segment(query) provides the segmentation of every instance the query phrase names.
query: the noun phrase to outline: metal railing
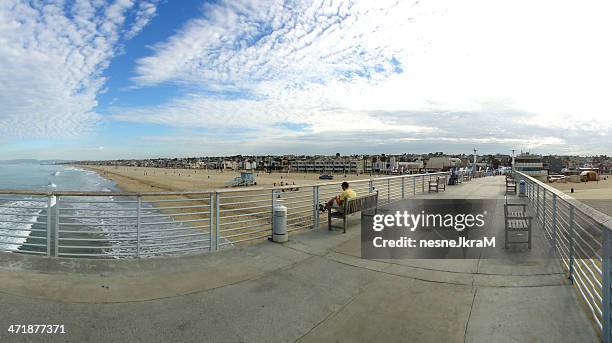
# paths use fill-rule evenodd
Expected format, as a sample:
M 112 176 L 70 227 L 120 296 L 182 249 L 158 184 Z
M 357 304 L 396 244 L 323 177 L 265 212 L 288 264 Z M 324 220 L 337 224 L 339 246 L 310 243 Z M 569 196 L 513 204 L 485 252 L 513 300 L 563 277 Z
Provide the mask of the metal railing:
M 525 193 L 529 206 L 543 229 L 545 235 L 558 256 L 567 275 L 572 281 L 575 289 L 602 335 L 603 342 L 612 342 L 612 333 L 610 324 L 611 314 L 610 280 L 611 272 L 610 253 L 612 249 L 612 217 L 606 215 L 562 192 L 530 176 L 520 172 L 515 172 L 515 178 L 519 183 L 519 194 L 521 190 L 520 180 L 525 182 Z
M 131 257 L 147 257 L 218 250 L 246 242 L 266 239 L 271 235 L 272 211 L 275 203 L 280 202 L 288 208 L 287 228 L 289 232 L 317 228 L 327 220 L 327 213 L 318 212 L 318 205 L 339 193 L 341 181 L 309 185 L 296 185 L 266 188 L 223 189 L 207 192 L 128 193 L 122 192 L 52 192 L 0 191 L 0 250 L 56 257 L 120 258 Z M 428 182 L 444 176 L 446 183 L 449 173 L 434 173 L 392 176 L 350 181 L 351 186 L 359 195 L 377 191 L 382 205 L 428 191 Z

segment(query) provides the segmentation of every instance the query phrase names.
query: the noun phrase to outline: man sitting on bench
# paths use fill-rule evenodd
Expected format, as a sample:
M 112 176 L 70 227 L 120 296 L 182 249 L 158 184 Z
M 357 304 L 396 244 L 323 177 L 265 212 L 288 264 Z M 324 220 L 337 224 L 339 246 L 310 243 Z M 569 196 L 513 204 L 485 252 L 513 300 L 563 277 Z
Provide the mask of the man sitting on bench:
M 319 208 L 321 212 L 324 212 L 331 208 L 341 209 L 344 204 L 345 200 L 356 197 L 356 193 L 352 190 L 347 182 L 343 182 L 341 185 L 342 189 L 342 192 L 325 203 L 325 205 L 319 203 Z

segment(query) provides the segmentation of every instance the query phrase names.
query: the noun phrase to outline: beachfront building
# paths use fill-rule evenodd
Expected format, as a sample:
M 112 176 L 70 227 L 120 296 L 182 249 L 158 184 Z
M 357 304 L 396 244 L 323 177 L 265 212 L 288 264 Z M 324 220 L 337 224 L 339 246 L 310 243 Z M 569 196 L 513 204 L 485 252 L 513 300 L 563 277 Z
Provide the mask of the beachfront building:
M 398 163 L 394 156 L 387 156 L 383 154 L 382 156 L 372 158 L 372 171 L 378 173 L 385 173 L 390 174 L 396 172 L 398 169 Z
M 319 157 L 317 158 L 311 158 L 297 159 L 289 162 L 290 164 L 290 170 L 298 172 L 313 172 L 346 173 L 354 174 L 359 173 L 369 173 L 371 169 L 371 164 L 369 160 L 354 158 L 332 157 Z
M 448 170 L 454 167 L 460 167 L 462 163 L 461 159 L 459 158 L 444 156 L 439 156 L 435 157 L 431 157 L 426 164 L 426 169 L 432 171 L 439 171 Z
M 219 166 L 218 168 L 223 170 L 228 169 L 233 170 L 237 170 L 238 168 L 238 162 L 231 160 L 224 160 L 219 162 Z
M 397 165 L 400 174 L 414 174 L 418 173 L 424 168 L 424 164 L 422 160 L 415 160 L 417 161 L 407 162 L 398 162 Z
M 544 176 L 548 175 L 548 171 L 549 170 L 545 169 L 542 157 L 538 155 L 534 155 L 527 153 L 523 153 L 515 158 L 514 165 L 514 170 L 533 176 Z
M 252 161 L 247 160 L 239 162 L 239 168 L 243 170 L 252 170 L 257 169 L 257 163 L 256 161 Z

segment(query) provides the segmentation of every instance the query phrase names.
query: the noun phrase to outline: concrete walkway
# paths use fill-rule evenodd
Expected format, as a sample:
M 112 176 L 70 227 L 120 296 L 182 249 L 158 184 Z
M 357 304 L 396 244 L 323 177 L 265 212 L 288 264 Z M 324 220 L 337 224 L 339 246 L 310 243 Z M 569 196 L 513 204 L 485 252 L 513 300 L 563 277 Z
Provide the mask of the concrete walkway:
M 120 261 L 53 259 L 0 253 L 0 342 L 41 341 L 84 342 L 358 342 L 560 342 L 595 342 L 599 340 L 574 291 L 555 260 L 530 257 L 528 252 L 511 252 L 493 259 L 455 260 L 364 260 L 360 258 L 359 218 L 353 218 L 347 234 L 317 230 L 292 236 L 290 242 L 282 245 L 266 242 L 244 248 L 186 257 Z M 503 197 L 503 178 L 490 177 L 451 187 L 439 197 Z M 65 324 L 66 335 L 8 335 L 7 330 L 9 324 Z M 548 248 L 541 235 L 536 234 L 533 250 Z

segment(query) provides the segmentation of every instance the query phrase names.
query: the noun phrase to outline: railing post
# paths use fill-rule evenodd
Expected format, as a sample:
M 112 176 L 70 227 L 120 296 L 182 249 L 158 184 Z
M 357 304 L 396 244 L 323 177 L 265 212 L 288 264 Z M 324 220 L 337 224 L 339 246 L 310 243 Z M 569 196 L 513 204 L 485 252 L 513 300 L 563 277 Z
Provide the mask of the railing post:
M 414 176 L 412 177 L 413 185 L 413 195 L 417 196 L 416 195 L 416 177 Z
M 142 205 L 141 201 L 141 197 L 139 194 L 137 197 L 137 215 L 136 236 L 136 241 L 137 239 L 136 246 L 136 257 L 140 258 L 140 239 L 141 219 L 141 205 Z
M 59 235 L 60 219 L 59 212 L 61 196 L 57 196 L 56 198 L 55 211 L 55 220 L 54 224 L 55 228 L 54 233 L 54 256 L 57 257 L 59 256 Z
M 602 324 L 603 328 L 602 333 L 603 342 L 612 342 L 611 321 L 611 315 L 612 315 L 610 306 L 611 300 L 611 261 L 610 261 L 612 249 L 612 235 L 606 227 L 603 227 L 602 234 L 603 232 L 603 261 L 602 294 L 603 311 L 602 318 Z
M 525 181 L 526 193 L 528 203 L 530 202 L 531 198 L 531 186 L 529 182 L 525 178 L 521 176 L 521 179 Z
M 539 201 L 540 195 L 540 187 L 538 183 L 537 187 L 536 198 L 536 218 L 539 219 L 540 219 L 540 199 Z
M 425 189 L 425 175 L 422 175 L 422 193 L 424 193 Z
M 552 206 L 552 219 L 551 217 L 552 223 L 552 235 L 553 245 L 556 250 L 557 244 L 557 195 L 553 193 Z
M 542 205 L 542 210 L 541 208 L 542 214 L 542 225 L 545 229 L 546 223 L 546 212 L 547 214 L 546 207 L 546 196 L 547 192 L 546 189 L 543 188 Z
M 369 189 L 368 193 L 372 193 L 373 191 L 373 180 L 369 180 Z
M 387 196 L 388 200 L 387 203 L 390 203 L 391 198 L 390 189 L 390 179 L 387 179 Z
M 401 198 L 404 199 L 405 197 L 405 178 L 403 175 L 401 178 Z
M 220 196 L 218 192 L 215 192 L 215 250 L 219 250 L 220 230 Z
M 213 192 L 209 193 L 209 251 L 213 251 L 213 230 L 214 232 L 213 225 L 214 203 L 214 197 Z
M 320 213 L 318 207 L 319 201 L 320 203 L 319 196 L 319 187 L 321 186 L 316 185 L 314 186 L 313 187 L 313 229 L 319 229 L 320 219 Z
M 575 209 L 573 205 L 570 205 L 569 210 L 569 267 L 569 279 L 573 281 L 574 262 L 575 256 L 575 229 L 574 225 Z
M 46 245 L 47 245 L 46 249 L 47 249 L 46 253 L 47 256 L 51 256 L 51 238 L 52 222 L 52 218 L 51 213 L 53 205 L 53 195 L 49 195 L 47 203 L 47 232 Z

